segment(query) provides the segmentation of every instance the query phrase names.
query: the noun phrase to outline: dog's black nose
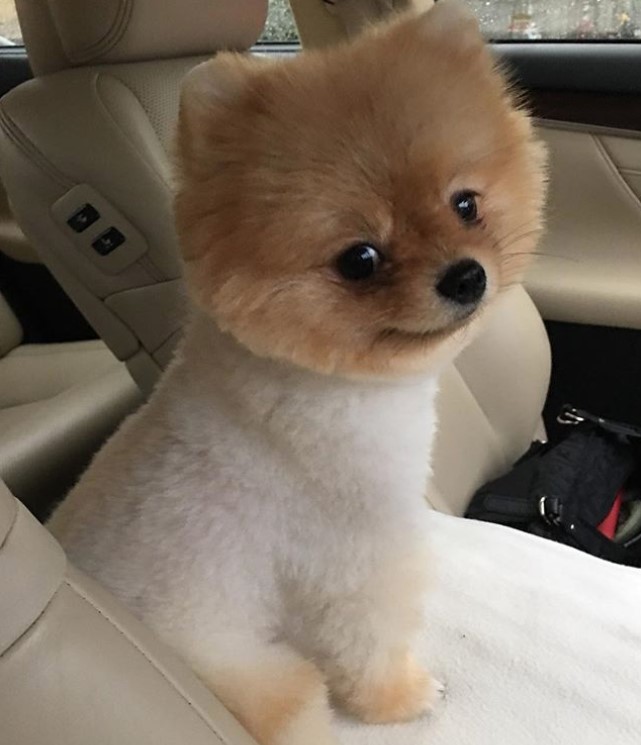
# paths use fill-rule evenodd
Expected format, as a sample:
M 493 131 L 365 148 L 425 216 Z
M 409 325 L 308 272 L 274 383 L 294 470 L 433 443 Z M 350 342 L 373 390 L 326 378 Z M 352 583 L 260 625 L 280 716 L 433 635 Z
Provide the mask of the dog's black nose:
M 487 280 L 485 270 L 478 261 L 471 259 L 464 259 L 449 266 L 445 271 L 436 286 L 438 293 L 445 298 L 460 305 L 468 305 L 479 302 L 486 290 Z

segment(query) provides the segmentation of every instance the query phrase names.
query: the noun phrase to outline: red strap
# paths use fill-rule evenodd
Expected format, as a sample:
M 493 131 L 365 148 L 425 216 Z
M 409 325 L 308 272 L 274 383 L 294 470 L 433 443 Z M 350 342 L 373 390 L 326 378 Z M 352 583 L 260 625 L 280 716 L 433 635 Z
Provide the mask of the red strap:
M 623 489 L 621 489 L 617 494 L 613 503 L 610 511 L 603 521 L 598 525 L 597 530 L 608 539 L 612 540 L 615 534 L 622 503 Z

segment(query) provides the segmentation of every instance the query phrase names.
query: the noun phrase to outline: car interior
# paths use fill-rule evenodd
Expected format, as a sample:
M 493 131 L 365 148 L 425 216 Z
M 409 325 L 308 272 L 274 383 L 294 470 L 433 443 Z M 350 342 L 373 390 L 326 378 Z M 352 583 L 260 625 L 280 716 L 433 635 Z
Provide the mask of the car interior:
M 73 568 L 42 524 L 112 431 L 144 401 L 173 355 L 186 312 L 172 209 L 173 136 L 182 77 L 195 65 L 226 48 L 267 55 L 297 55 L 302 47 L 316 48 L 336 43 L 403 2 L 368 0 L 292 0 L 286 11 L 296 35 L 280 41 L 267 40 L 268 0 L 16 0 L 19 40 L 0 48 L 0 649 L 0 739 L 9 743 L 251 743 L 251 738 L 208 690 L 105 590 Z M 550 189 L 545 236 L 523 287 L 514 287 L 502 296 L 483 332 L 443 375 L 438 401 L 439 421 L 430 504 L 438 512 L 461 517 L 477 487 L 509 469 L 534 440 L 554 436 L 563 426 L 556 421 L 560 407 L 567 402 L 613 419 L 641 423 L 641 398 L 638 394 L 641 344 L 641 38 L 525 38 L 507 34 L 502 39 L 488 26 L 495 52 L 526 97 L 550 154 Z M 497 0 L 496 7 L 532 6 Z

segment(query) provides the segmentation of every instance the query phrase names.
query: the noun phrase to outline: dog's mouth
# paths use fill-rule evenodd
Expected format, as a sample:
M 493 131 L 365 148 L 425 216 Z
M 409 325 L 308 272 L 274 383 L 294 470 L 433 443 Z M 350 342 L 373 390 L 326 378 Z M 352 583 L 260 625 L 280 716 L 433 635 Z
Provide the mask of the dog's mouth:
M 446 339 L 455 333 L 465 328 L 474 318 L 485 304 L 481 303 L 467 308 L 462 308 L 457 314 L 456 318 L 438 326 L 433 327 L 429 329 L 415 331 L 393 327 L 389 327 L 380 332 L 379 336 L 381 340 L 390 340 L 392 339 L 409 343 L 435 342 Z

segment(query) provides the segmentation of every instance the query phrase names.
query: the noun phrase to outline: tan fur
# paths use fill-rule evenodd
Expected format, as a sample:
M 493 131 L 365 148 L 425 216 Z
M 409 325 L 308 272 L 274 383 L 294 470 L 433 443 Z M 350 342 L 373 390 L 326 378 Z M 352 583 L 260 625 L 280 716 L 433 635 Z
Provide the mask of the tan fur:
M 324 699 L 327 694 L 322 676 L 315 666 L 301 658 L 300 663 L 285 670 L 276 671 L 265 667 L 248 668 L 240 672 L 236 669 L 231 669 L 217 676 L 213 688 L 223 703 L 235 714 L 245 727 L 261 745 L 275 745 L 282 742 L 281 734 L 296 723 L 296 719 L 304 715 L 306 708 L 313 704 L 316 699 Z
M 373 654 L 362 660 L 358 673 L 338 667 L 331 661 L 324 668 L 333 698 L 339 706 L 361 720 L 370 723 L 391 723 L 410 720 L 431 709 L 440 695 L 441 686 L 412 656 L 407 645 L 391 649 L 387 654 Z M 415 638 L 424 622 L 422 608 L 423 595 L 431 582 L 431 571 L 435 561 L 426 544 L 421 551 L 405 556 L 402 561 L 391 561 L 379 570 L 375 579 L 375 586 L 365 588 L 365 592 L 374 599 L 378 608 L 388 608 L 403 641 Z
M 389 665 L 375 677 L 362 681 L 360 685 L 351 691 L 341 700 L 345 709 L 363 721 L 372 724 L 391 723 L 412 720 L 430 708 L 438 697 L 439 693 L 438 685 L 407 651 L 399 653 L 389 661 Z
M 350 44 L 274 64 L 222 54 L 199 74 L 220 90 L 207 99 L 185 94 L 181 109 L 179 147 L 183 174 L 175 211 L 195 300 L 255 353 L 288 359 L 321 372 L 397 375 L 424 369 L 462 343 L 469 320 L 462 321 L 436 297 L 432 287 L 441 268 L 457 258 L 472 257 L 481 260 L 496 291 L 518 279 L 541 230 L 544 155 L 526 115 L 517 109 L 476 29 L 431 29 L 429 12 L 421 20 L 411 17 L 374 30 Z M 342 249 L 364 239 L 381 247 L 390 261 L 377 281 L 360 286 L 345 285 L 334 273 L 333 262 Z M 462 226 L 447 203 L 453 191 L 464 188 L 478 190 L 483 226 Z

